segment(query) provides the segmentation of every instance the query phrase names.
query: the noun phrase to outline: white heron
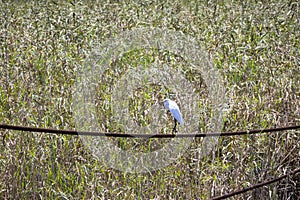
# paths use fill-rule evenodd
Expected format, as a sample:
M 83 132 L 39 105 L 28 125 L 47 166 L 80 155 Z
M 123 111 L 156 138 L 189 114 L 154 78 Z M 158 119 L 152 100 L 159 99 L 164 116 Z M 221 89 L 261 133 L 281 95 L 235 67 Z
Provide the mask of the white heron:
M 177 132 L 176 127 L 177 126 L 177 122 L 179 122 L 182 127 L 184 124 L 180 110 L 178 106 L 175 101 L 173 101 L 169 99 L 165 99 L 163 102 L 166 109 L 170 111 L 172 116 L 173 116 L 175 124 L 173 129 L 172 132 Z

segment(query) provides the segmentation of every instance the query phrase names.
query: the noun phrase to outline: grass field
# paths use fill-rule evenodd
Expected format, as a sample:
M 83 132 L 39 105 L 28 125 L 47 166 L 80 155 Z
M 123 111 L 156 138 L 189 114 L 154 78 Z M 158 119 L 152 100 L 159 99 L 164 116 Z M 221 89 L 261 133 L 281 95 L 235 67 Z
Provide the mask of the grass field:
M 132 0 L 118 1 L 0 1 L 0 123 L 61 129 L 73 129 L 78 128 L 74 119 L 73 101 L 74 87 L 92 51 L 94 43 L 101 43 L 125 31 L 140 28 L 162 28 L 180 32 L 193 37 L 205 50 L 224 81 L 226 100 L 226 111 L 222 117 L 222 131 L 234 131 L 286 126 L 300 124 L 300 2 L 291 0 L 249 1 L 136 1 Z M 219 138 L 216 148 L 209 154 L 201 157 L 200 152 L 203 140 L 198 138 L 193 140 L 189 147 L 180 158 L 165 167 L 146 173 L 125 173 L 108 166 L 96 157 L 78 136 L 54 135 L 15 131 L 0 130 L 0 199 L 208 199 L 285 174 L 300 166 L 300 153 L 299 130 L 247 136 Z M 208 90 L 209 83 L 205 83 L 202 74 L 192 69 L 189 63 L 180 56 L 167 51 L 155 49 L 138 49 L 127 52 L 121 57 L 111 62 L 97 86 L 97 92 L 95 101 L 99 130 L 106 132 L 127 132 L 117 119 L 110 103 L 113 96 L 111 91 L 126 72 L 140 66 L 146 69 L 148 65 L 169 66 L 175 70 L 180 67 L 189 83 L 195 87 L 195 93 L 200 97 L 197 103 L 199 111 L 199 133 L 209 130 L 210 123 L 206 120 L 213 116 Z M 151 84 L 147 82 L 133 92 L 130 101 L 129 114 L 140 126 L 145 127 L 154 119 L 144 111 L 168 95 L 176 95 L 176 91 L 170 87 L 163 87 L 161 83 Z M 300 174 L 235 197 L 234 199 L 297 199 L 300 195 Z M 124 149 L 135 147 L 138 152 L 154 151 L 165 145 L 170 140 L 164 139 L 152 139 L 147 141 L 136 139 L 110 139 L 113 143 Z M 170 117 L 166 126 L 160 126 L 159 132 L 168 134 L 171 130 L 172 120 Z M 180 101 L 182 108 L 187 96 Z

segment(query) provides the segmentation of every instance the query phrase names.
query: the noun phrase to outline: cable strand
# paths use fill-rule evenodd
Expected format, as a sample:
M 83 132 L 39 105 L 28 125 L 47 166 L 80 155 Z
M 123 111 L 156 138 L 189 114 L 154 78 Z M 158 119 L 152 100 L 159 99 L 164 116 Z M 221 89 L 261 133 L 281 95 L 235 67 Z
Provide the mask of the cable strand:
M 234 136 L 251 134 L 268 133 L 283 131 L 288 130 L 292 130 L 299 129 L 300 125 L 288 126 L 275 128 L 263 129 L 238 131 L 234 132 L 228 132 L 210 133 L 188 134 L 132 134 L 125 133 L 105 132 L 93 132 L 73 130 L 63 130 L 48 128 L 47 128 L 20 126 L 4 124 L 0 124 L 0 129 L 12 130 L 23 131 L 43 133 L 47 133 L 65 135 L 75 135 L 96 136 L 101 137 L 105 136 L 108 137 L 131 138 L 184 138 L 203 137 Z

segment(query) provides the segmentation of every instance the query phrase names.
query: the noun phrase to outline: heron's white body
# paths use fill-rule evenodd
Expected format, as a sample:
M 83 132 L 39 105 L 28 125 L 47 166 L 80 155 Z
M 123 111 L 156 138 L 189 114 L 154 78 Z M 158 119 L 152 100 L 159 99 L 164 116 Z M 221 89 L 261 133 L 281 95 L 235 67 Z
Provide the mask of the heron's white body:
M 169 99 L 165 99 L 164 101 L 164 105 L 166 109 L 168 109 L 171 113 L 172 116 L 179 122 L 182 127 L 184 124 L 180 110 L 178 106 L 175 101 L 173 101 Z

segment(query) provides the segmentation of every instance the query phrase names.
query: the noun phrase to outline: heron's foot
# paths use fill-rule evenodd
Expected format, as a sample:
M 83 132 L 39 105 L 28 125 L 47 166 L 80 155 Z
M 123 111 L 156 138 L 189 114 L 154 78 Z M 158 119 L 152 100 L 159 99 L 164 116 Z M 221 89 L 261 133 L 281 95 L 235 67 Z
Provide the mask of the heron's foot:
M 172 133 L 176 133 L 179 132 L 175 129 L 177 128 L 173 128 Z

